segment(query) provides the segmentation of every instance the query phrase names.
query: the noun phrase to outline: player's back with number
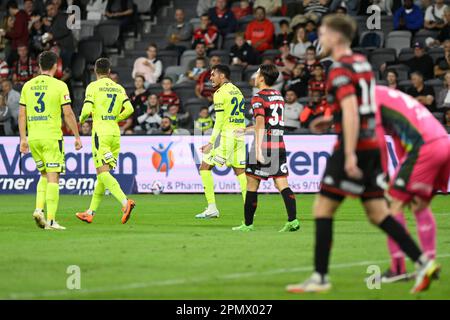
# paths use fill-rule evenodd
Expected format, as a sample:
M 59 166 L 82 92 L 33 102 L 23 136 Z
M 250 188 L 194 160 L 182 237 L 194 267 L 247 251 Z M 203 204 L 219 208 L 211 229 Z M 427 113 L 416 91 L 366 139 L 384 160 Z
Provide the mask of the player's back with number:
M 22 89 L 21 95 L 20 104 L 26 107 L 27 122 L 28 136 L 28 140 L 50 139 L 61 140 L 62 138 L 61 122 L 62 118 L 61 111 L 63 106 L 71 103 L 69 91 L 67 86 L 64 82 L 47 75 L 40 75 L 25 83 Z
M 120 129 L 118 124 L 119 116 L 122 110 L 122 107 L 128 98 L 123 87 L 113 81 L 109 78 L 105 77 L 97 80 L 89 84 L 86 90 L 85 104 L 90 102 L 92 106 L 93 132 L 100 136 L 120 136 Z

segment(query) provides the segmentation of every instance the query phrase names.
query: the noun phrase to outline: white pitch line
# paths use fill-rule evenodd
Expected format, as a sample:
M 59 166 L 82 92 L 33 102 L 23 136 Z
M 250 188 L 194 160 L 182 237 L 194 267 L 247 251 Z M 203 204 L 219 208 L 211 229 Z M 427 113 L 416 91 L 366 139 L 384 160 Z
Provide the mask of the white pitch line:
M 70 290 L 66 289 L 62 290 L 51 290 L 38 293 L 29 292 L 17 293 L 12 293 L 1 299 L 31 299 L 51 297 L 58 297 L 73 294 L 81 294 L 100 293 L 125 290 L 137 289 L 160 286 L 166 286 L 204 282 L 217 279 L 218 280 L 232 280 L 252 277 L 287 273 L 304 272 L 312 271 L 312 266 L 304 267 L 284 268 L 271 270 L 260 272 L 249 272 L 228 274 L 216 277 L 187 278 L 181 279 L 172 279 L 157 281 L 130 283 L 116 286 L 92 288 L 93 289 Z M 370 265 L 389 262 L 391 260 L 385 259 L 386 260 L 370 261 L 364 261 L 341 264 L 335 264 L 330 266 L 331 269 L 344 269 L 353 267 Z M 438 258 L 442 259 L 450 257 L 450 253 L 438 255 Z

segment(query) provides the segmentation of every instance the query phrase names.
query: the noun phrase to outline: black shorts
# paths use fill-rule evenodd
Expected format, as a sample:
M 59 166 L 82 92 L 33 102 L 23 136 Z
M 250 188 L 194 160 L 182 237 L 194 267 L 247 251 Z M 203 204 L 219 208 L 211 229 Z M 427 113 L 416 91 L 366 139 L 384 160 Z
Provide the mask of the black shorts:
M 273 149 L 263 149 L 263 155 L 265 160 L 264 164 L 256 161 L 256 157 L 254 148 L 252 148 L 249 154 L 249 158 L 247 162 L 246 169 L 246 174 L 260 180 L 266 180 L 270 178 L 284 177 L 288 177 L 288 169 L 287 165 L 286 152 L 285 148 Z
M 325 171 L 321 183 L 320 194 L 337 201 L 342 201 L 347 195 L 359 197 L 363 201 L 382 198 L 384 197 L 384 191 L 383 187 L 384 179 L 384 175 L 382 169 L 380 151 L 378 149 L 374 150 L 357 151 L 356 153 L 358 160 L 358 166 L 363 172 L 363 179 L 353 179 L 348 177 L 344 169 L 345 163 L 345 157 L 343 149 L 336 149 L 327 162 Z

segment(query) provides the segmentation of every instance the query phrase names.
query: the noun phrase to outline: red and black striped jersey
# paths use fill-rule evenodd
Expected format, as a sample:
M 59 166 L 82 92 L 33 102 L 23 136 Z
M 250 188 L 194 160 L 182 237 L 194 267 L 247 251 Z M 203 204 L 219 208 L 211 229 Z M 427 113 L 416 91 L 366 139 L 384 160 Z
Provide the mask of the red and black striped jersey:
M 265 131 L 262 148 L 272 149 L 285 148 L 283 137 L 284 133 L 284 110 L 285 102 L 283 96 L 278 90 L 270 89 L 264 89 L 260 91 L 252 98 L 251 103 L 253 111 L 253 115 L 256 120 L 256 116 L 263 116 L 265 121 Z
M 180 106 L 180 100 L 177 94 L 173 91 L 171 93 L 167 93 L 161 92 L 158 96 L 160 105 L 169 107 L 167 106 L 175 105 Z
M 327 85 L 328 101 L 334 114 L 335 128 L 338 138 L 336 148 L 340 146 L 343 140 L 342 131 L 343 124 L 341 103 L 347 96 L 356 95 L 358 102 L 358 106 L 360 121 L 359 138 L 358 136 L 357 150 L 368 150 L 378 148 L 375 130 L 375 113 L 376 109 L 375 104 L 375 80 L 371 65 L 364 56 L 357 54 L 353 54 L 344 57 L 333 63 L 328 74 Z

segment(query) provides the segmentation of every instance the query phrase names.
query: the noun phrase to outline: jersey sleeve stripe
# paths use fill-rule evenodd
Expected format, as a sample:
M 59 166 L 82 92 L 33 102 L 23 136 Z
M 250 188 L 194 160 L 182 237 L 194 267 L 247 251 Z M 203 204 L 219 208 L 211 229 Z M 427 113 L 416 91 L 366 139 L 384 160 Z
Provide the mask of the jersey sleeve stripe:
M 85 100 L 84 103 L 88 103 L 95 104 L 93 102 L 89 100 Z
M 72 104 L 70 103 L 72 102 L 67 102 L 63 104 L 61 104 L 61 107 L 68 105 Z
M 124 100 L 123 103 L 123 104 L 127 102 L 128 101 L 130 101 L 128 98 Z
M 26 104 L 20 103 L 18 104 L 21 106 L 26 107 Z
M 215 110 L 215 112 L 223 112 L 225 110 L 223 109 L 218 109 L 220 110 Z

